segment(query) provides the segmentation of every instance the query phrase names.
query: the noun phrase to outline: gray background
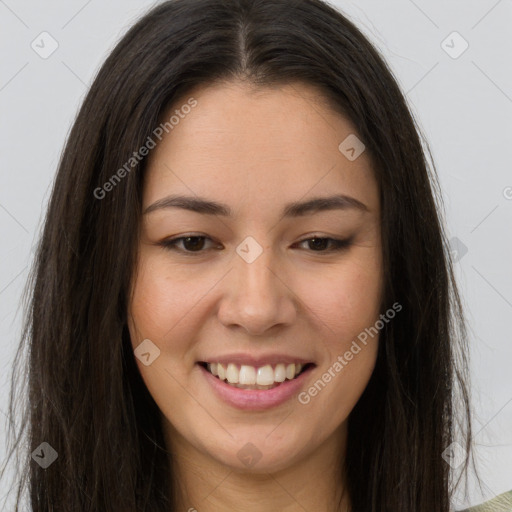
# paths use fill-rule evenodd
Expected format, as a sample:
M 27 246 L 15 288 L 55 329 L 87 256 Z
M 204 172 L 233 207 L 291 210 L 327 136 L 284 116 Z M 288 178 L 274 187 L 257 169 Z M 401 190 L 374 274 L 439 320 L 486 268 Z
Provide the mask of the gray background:
M 510 153 L 512 138 L 511 0 L 452 1 L 366 0 L 332 2 L 350 16 L 388 60 L 432 149 L 446 206 L 446 223 L 458 260 L 456 270 L 470 325 L 476 451 L 484 487 L 483 496 L 473 488 L 467 501 L 458 498 L 454 506 L 475 504 L 512 488 L 512 350 L 509 320 L 512 316 L 512 177 Z M 142 0 L 70 1 L 0 0 L 0 107 L 1 111 L 0 138 L 0 333 L 1 368 L 0 375 L 0 434 L 4 440 L 8 381 L 21 326 L 20 298 L 31 260 L 31 248 L 38 235 L 62 147 L 79 106 L 99 66 L 128 27 L 153 4 Z M 31 46 L 32 41 L 40 53 L 51 49 L 51 37 L 39 35 L 46 30 L 58 44 L 56 51 L 44 60 Z M 0 503 L 8 489 L 5 481 L 0 489 Z M 0 457 L 4 460 L 6 443 L 0 442 Z M 460 56 L 466 40 L 469 47 Z M 456 30 L 464 39 L 451 35 Z

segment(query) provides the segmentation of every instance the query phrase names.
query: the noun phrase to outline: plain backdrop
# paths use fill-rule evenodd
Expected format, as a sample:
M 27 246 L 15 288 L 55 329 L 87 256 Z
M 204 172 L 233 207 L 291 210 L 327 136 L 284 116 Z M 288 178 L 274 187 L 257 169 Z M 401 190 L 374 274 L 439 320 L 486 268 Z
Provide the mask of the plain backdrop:
M 349 16 L 381 51 L 393 70 L 430 145 L 439 176 L 446 209 L 446 225 L 457 258 L 456 271 L 470 323 L 471 363 L 476 450 L 484 491 L 482 495 L 472 484 L 469 499 L 458 498 L 454 508 L 479 503 L 512 488 L 512 348 L 509 321 L 512 317 L 512 170 L 510 152 L 512 144 L 512 40 L 510 34 L 512 7 L 511 0 L 432 0 L 344 1 L 331 2 Z M 7 396 L 11 368 L 20 335 L 21 318 L 20 299 L 32 257 L 31 249 L 38 235 L 63 144 L 86 91 L 104 59 L 129 26 L 154 4 L 143 0 L 76 0 L 70 1 L 0 0 L 0 223 L 1 233 L 0 256 L 0 437 L 0 455 L 4 461 Z M 0 489 L 0 502 L 8 490 L 5 481 Z

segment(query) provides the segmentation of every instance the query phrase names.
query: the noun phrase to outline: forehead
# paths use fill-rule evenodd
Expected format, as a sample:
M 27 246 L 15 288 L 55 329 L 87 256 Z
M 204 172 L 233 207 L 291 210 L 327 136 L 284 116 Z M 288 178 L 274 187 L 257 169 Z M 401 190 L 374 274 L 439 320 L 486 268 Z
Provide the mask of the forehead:
M 150 153 L 145 177 L 144 202 L 145 206 L 169 193 L 184 193 L 210 197 L 230 203 L 266 208 L 309 195 L 337 192 L 352 195 L 367 204 L 370 210 L 378 209 L 378 192 L 369 155 L 365 152 L 351 162 L 338 148 L 347 137 L 356 135 L 355 128 L 349 120 L 329 107 L 327 101 L 315 87 L 300 83 L 261 88 L 238 82 L 232 82 L 197 88 L 174 103 L 163 118 L 164 123 L 175 113 L 173 126 Z M 183 108 L 191 98 L 197 102 L 193 108 Z

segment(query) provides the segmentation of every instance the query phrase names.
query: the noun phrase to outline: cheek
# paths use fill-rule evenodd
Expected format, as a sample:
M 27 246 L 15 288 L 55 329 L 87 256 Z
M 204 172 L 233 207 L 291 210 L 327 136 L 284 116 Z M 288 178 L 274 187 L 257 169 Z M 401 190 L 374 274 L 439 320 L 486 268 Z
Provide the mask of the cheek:
M 322 343 L 322 348 L 326 355 L 315 378 L 298 398 L 311 418 L 325 417 L 321 424 L 311 421 L 312 437 L 319 437 L 338 428 L 348 417 L 364 391 L 374 369 L 378 353 L 379 333 L 373 329 L 379 317 L 380 306 L 381 281 L 378 267 L 351 265 L 347 264 L 333 272 L 321 282 L 317 280 L 318 286 L 308 294 L 308 308 L 314 311 L 319 332 L 318 341 Z
M 368 327 L 374 325 L 380 314 L 381 284 L 380 266 L 377 259 L 370 260 L 366 266 L 362 264 L 355 258 L 345 264 L 330 268 L 321 276 L 317 275 L 313 284 L 305 278 L 303 284 L 305 290 L 302 296 L 307 298 L 307 306 L 314 314 L 326 339 L 337 340 L 341 347 L 349 343 Z
M 183 278 L 181 271 L 176 272 L 168 262 L 162 261 L 162 258 L 147 258 L 142 259 L 140 264 L 136 282 L 134 286 L 130 310 L 130 316 L 132 320 L 132 329 L 137 333 L 137 337 L 153 337 L 157 343 L 162 344 L 169 338 L 173 338 L 173 346 L 178 345 L 180 337 L 176 336 L 176 332 L 180 331 L 187 322 L 187 317 L 211 286 L 208 279 Z
M 143 254 L 140 260 L 136 280 L 134 284 L 129 309 L 128 324 L 132 346 L 135 350 L 143 340 L 148 339 L 160 350 L 159 355 L 147 366 L 137 357 L 136 362 L 147 389 L 162 411 L 170 412 L 172 404 L 182 403 L 183 391 L 182 383 L 186 382 L 189 363 L 187 354 L 192 341 L 186 332 L 190 333 L 193 307 L 201 297 L 202 286 L 199 282 L 191 286 L 189 280 L 180 279 L 170 266 L 157 257 L 149 257 Z

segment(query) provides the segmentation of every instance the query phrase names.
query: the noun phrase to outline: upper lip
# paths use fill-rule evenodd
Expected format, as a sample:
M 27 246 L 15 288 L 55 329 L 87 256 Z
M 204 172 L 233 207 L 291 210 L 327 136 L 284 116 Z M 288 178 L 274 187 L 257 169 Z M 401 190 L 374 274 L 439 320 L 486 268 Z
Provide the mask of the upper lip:
M 220 363 L 224 365 L 231 363 L 250 366 L 259 367 L 269 364 L 274 365 L 281 363 L 286 364 L 296 363 L 306 365 L 304 364 L 313 363 L 312 359 L 307 359 L 287 354 L 276 354 L 256 355 L 240 353 L 233 353 L 220 356 L 208 356 L 198 362 L 207 363 Z

